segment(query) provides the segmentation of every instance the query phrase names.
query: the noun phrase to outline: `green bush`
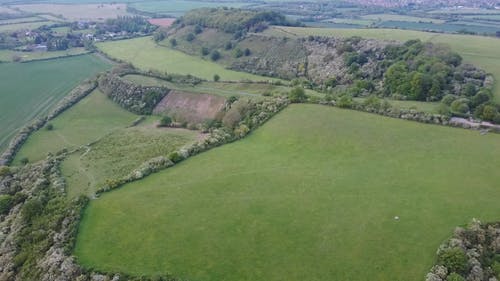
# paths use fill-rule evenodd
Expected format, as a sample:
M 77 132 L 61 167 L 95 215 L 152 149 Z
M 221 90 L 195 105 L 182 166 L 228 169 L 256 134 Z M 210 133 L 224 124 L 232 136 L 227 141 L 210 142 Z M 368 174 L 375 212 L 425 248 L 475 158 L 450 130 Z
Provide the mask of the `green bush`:
M 234 50 L 234 56 L 235 58 L 239 58 L 243 56 L 243 51 L 241 49 L 237 48 Z
M 193 41 L 195 39 L 195 35 L 193 33 L 189 33 L 186 37 L 186 40 L 189 42 Z
M 202 56 L 205 56 L 209 54 L 210 52 L 210 50 L 206 47 L 202 47 L 201 52 Z
M 194 29 L 195 34 L 199 34 L 203 32 L 203 29 L 200 25 L 196 25 Z
M 175 151 L 171 153 L 168 155 L 169 161 L 170 159 L 173 163 L 177 163 L 183 160 L 184 160 L 184 158 L 179 152 Z
M 290 102 L 295 103 L 299 103 L 303 102 L 307 100 L 307 97 L 303 88 L 299 87 L 296 87 L 290 91 L 289 96 Z
M 164 116 L 160 119 L 159 126 L 163 127 L 170 126 L 172 123 L 172 119 L 168 116 Z
M 250 49 L 246 48 L 243 52 L 244 55 L 247 56 L 251 55 L 251 53 Z
M 217 50 L 213 50 L 215 51 L 212 51 L 211 56 L 210 55 L 211 60 L 216 61 L 219 59 L 220 59 L 221 55 L 220 54 Z
M 20 163 L 23 165 L 25 165 L 29 163 L 29 159 L 27 157 L 23 157 L 20 159 Z
M 499 261 L 495 261 L 492 266 L 492 269 L 496 275 L 497 279 L 500 279 L 500 263 Z
M 52 123 L 49 123 L 45 126 L 46 130 L 50 131 L 54 129 L 54 127 Z
M 0 195 L 0 215 L 2 215 L 8 213 L 13 203 L 12 196 L 8 195 Z
M 468 100 L 463 98 L 459 99 L 458 99 L 452 102 L 450 108 L 453 113 L 464 114 L 468 113 L 470 109 L 468 105 Z
M 220 76 L 217 74 L 215 74 L 213 78 L 214 81 L 217 82 L 220 80 Z
M 465 281 L 465 278 L 464 278 L 460 275 L 455 272 L 451 273 L 447 278 L 446 281 Z
M 233 44 L 231 42 L 227 42 L 225 45 L 225 50 L 229 50 L 233 48 Z
M 343 108 L 350 108 L 352 107 L 354 103 L 352 98 L 350 95 L 344 94 L 346 95 L 342 95 L 337 101 L 337 106 Z
M 464 251 L 457 247 L 454 248 L 449 248 L 441 251 L 438 255 L 438 263 L 446 267 L 450 272 L 463 273 L 467 270 L 467 258 Z
M 450 106 L 452 102 L 456 100 L 458 97 L 456 95 L 448 94 L 444 96 L 441 101 L 442 103 L 448 106 Z
M 172 47 L 178 46 L 177 45 L 177 40 L 175 38 L 171 38 L 173 39 L 170 39 L 170 43 Z
M 0 166 L 0 177 L 1 177 L 5 176 L 10 175 L 10 168 L 7 166 Z

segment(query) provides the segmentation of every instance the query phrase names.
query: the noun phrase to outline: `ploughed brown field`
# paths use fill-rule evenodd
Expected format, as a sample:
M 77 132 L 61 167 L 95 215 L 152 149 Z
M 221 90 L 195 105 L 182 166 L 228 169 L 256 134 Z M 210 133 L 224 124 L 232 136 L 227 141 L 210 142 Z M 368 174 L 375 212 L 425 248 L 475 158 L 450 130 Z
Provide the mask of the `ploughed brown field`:
M 176 19 L 174 18 L 155 18 L 147 20 L 152 24 L 155 25 L 162 27 L 168 27 L 172 25 Z

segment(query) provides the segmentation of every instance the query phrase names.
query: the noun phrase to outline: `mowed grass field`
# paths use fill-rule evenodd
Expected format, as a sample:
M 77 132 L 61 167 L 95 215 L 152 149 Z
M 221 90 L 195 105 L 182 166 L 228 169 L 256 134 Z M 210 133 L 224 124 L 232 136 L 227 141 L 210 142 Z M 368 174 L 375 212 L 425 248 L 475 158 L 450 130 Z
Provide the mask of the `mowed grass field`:
M 100 43 L 96 44 L 99 49 L 110 56 L 114 58 L 129 62 L 135 66 L 144 70 L 154 69 L 164 72 L 182 74 L 186 75 L 190 74 L 203 79 L 212 80 L 215 74 L 219 75 L 221 80 L 242 80 L 265 81 L 274 79 L 241 72 L 239 72 L 226 69 L 221 65 L 214 62 L 197 57 L 188 55 L 182 52 L 155 44 L 151 37 L 143 37 L 133 39 Z
M 138 116 L 131 113 L 123 109 L 114 103 L 98 90 L 95 91 L 68 110 L 63 113 L 50 122 L 54 128 L 50 131 L 43 128 L 33 133 L 28 139 L 17 154 L 13 164 L 19 164 L 20 159 L 26 157 L 31 163 L 45 158 L 48 152 L 55 153 L 65 148 L 73 149 L 97 140 L 110 133 L 115 130 L 121 129 L 130 125 Z
M 481 135 L 475 131 L 423 124 L 358 112 L 317 105 L 292 105 L 245 139 L 206 152 L 185 161 L 174 167 L 105 194 L 90 203 L 81 222 L 75 252 L 79 262 L 87 267 L 99 270 L 144 275 L 154 275 L 168 272 L 185 280 L 390 280 L 421 281 L 434 262 L 436 249 L 441 242 L 451 235 L 454 228 L 476 218 L 486 221 L 498 220 L 500 211 L 499 197 L 500 135 L 493 134 Z
M 43 115 L 61 99 L 73 88 L 82 81 L 98 72 L 109 68 L 111 66 L 97 57 L 90 55 L 83 55 L 74 57 L 26 63 L 4 63 L 0 64 L 0 81 L 2 81 L 2 90 L 0 94 L 0 124 L 0 151 L 4 149 L 17 130 L 34 118 Z
M 436 43 L 442 43 L 447 44 L 464 58 L 465 62 L 471 63 L 494 75 L 496 81 L 495 90 L 495 98 L 500 103 L 500 49 L 498 46 L 500 39 L 491 37 L 434 33 L 407 30 L 389 29 L 342 29 L 320 28 L 282 27 L 273 27 L 266 31 L 267 34 L 278 36 L 293 36 L 291 37 L 312 35 L 323 36 L 334 36 L 343 37 L 358 36 L 366 38 L 407 41 L 413 39 L 419 39 Z

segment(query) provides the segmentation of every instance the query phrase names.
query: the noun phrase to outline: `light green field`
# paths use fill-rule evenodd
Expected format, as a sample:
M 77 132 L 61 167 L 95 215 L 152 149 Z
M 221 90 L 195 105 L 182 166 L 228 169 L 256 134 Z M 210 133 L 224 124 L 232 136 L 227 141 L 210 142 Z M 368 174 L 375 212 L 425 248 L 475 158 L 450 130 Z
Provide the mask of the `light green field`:
M 239 8 L 248 5 L 248 3 L 241 1 L 194 1 L 172 0 L 167 1 L 144 1 L 136 2 L 129 4 L 132 7 L 141 11 L 156 13 L 166 14 L 174 16 L 180 16 L 191 9 L 195 9 L 205 7 L 220 7 L 222 6 Z
M 103 94 L 96 90 L 70 109 L 66 111 L 52 121 L 54 129 L 50 131 L 42 129 L 32 134 L 15 157 L 14 164 L 18 164 L 20 159 L 24 157 L 28 158 L 30 162 L 34 162 L 43 159 L 49 152 L 56 153 L 64 148 L 73 149 L 97 140 L 109 133 L 115 130 L 124 128 L 131 124 L 137 117 L 137 116 L 123 109 L 111 101 Z
M 39 17 L 27 17 L 23 18 L 16 18 L 12 19 L 0 20 L 0 25 L 12 24 L 21 23 L 26 23 L 31 22 L 42 21 L 43 19 Z
M 8 32 L 24 30 L 32 30 L 44 25 L 51 25 L 55 23 L 56 22 L 48 21 L 41 21 L 37 22 L 32 22 L 22 23 L 12 24 L 0 25 L 0 32 Z
M 339 18 L 334 18 L 336 19 L 330 19 L 325 21 L 325 22 L 338 23 L 351 24 L 360 25 L 364 25 L 366 26 L 371 24 L 374 22 L 373 20 L 361 19 L 340 18 Z
M 82 81 L 98 72 L 106 69 L 110 67 L 107 63 L 92 55 L 84 55 L 75 57 L 25 63 L 4 63 L 0 64 L 0 80 L 2 84 L 2 92 L 0 96 L 0 124 L 0 151 L 4 149 L 17 130 L 34 118 L 41 116 L 46 113 L 73 88 Z
M 180 129 L 156 128 L 152 121 L 157 121 L 158 118 L 152 118 L 139 126 L 117 130 L 106 136 L 98 142 L 80 153 L 76 153 L 69 156 L 62 164 L 62 172 L 67 181 L 68 191 L 68 196 L 73 197 L 83 194 L 91 196 L 97 189 L 102 187 L 108 179 L 119 179 L 127 175 L 146 161 L 157 156 L 166 156 L 171 152 L 195 140 L 199 132 Z
M 438 113 L 438 109 L 440 104 L 439 102 L 424 102 L 420 101 L 402 100 L 394 100 L 388 99 L 387 101 L 394 107 L 401 109 L 413 109 L 419 112 Z M 362 102 L 366 99 L 364 98 L 354 98 L 355 101 Z
M 464 58 L 465 62 L 468 62 L 482 68 L 493 75 L 496 81 L 495 90 L 495 98 L 500 103 L 500 87 L 498 83 L 500 80 L 500 49 L 498 46 L 500 39 L 489 37 L 466 35 L 461 35 L 421 32 L 419 31 L 390 29 L 342 29 L 320 28 L 282 27 L 275 27 L 265 31 L 266 34 L 278 36 L 292 36 L 292 37 L 313 35 L 324 36 L 334 36 L 343 37 L 358 36 L 377 39 L 406 41 L 413 39 L 419 39 L 436 43 L 443 43 L 447 44 Z
M 194 86 L 183 84 L 178 84 L 155 78 L 141 75 L 135 75 L 133 74 L 124 76 L 123 78 L 129 81 L 146 86 L 164 86 L 170 89 L 185 91 L 189 92 L 219 95 L 227 98 L 231 96 L 237 96 L 248 97 L 254 99 L 260 99 L 265 98 L 262 94 L 266 93 L 275 94 L 285 94 L 289 92 L 291 88 L 284 86 L 278 86 L 270 84 L 244 83 L 205 82 L 203 82 Z
M 427 22 L 440 24 L 446 22 L 443 20 L 436 19 L 430 18 L 418 17 L 402 15 L 392 14 L 371 14 L 369 15 L 365 15 L 360 18 L 362 18 L 367 20 L 384 21 L 398 21 L 419 22 Z
M 88 53 L 88 51 L 83 48 L 71 48 L 71 49 L 59 51 L 41 52 L 25 52 L 9 50 L 0 50 L 0 62 L 12 62 L 14 57 L 18 57 L 21 58 L 21 61 L 24 62 L 36 60 L 41 60 L 71 56 L 79 55 Z
M 106 194 L 90 203 L 81 222 L 75 253 L 81 265 L 99 270 L 151 275 L 168 272 L 185 280 L 391 280 L 420 281 L 433 263 L 438 245 L 451 234 L 455 226 L 465 224 L 475 217 L 486 221 L 497 220 L 500 212 L 499 195 L 500 135 L 492 134 L 481 136 L 478 132 L 393 119 L 370 114 L 315 105 L 292 105 L 245 139 L 198 155 L 174 167 Z
M 145 70 L 153 69 L 165 72 L 181 74 L 185 75 L 190 74 L 203 79 L 212 80 L 214 75 L 218 74 L 221 80 L 231 81 L 232 80 L 248 80 L 261 81 L 274 80 L 271 78 L 263 77 L 246 73 L 229 70 L 214 62 L 197 57 L 188 55 L 182 52 L 165 47 L 159 46 L 155 44 L 151 37 L 143 37 L 134 39 L 98 43 L 97 47 L 105 53 L 114 58 L 126 61 L 131 63 L 135 66 Z

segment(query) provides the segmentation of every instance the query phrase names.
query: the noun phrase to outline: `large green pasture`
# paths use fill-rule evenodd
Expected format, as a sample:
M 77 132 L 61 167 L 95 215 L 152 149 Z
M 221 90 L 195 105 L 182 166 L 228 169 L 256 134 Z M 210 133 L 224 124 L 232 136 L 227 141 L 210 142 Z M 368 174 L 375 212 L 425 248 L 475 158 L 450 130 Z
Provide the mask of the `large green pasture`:
M 437 246 L 451 234 L 455 226 L 465 224 L 475 217 L 485 221 L 498 220 L 500 212 L 499 198 L 500 136 L 495 134 L 480 135 L 479 132 L 424 124 L 318 105 L 292 105 L 245 139 L 206 152 L 185 161 L 176 166 L 103 195 L 88 206 L 80 226 L 75 252 L 79 262 L 87 267 L 99 270 L 144 275 L 152 275 L 169 272 L 185 280 L 400 280 L 411 281 L 421 280 L 433 263 Z
M 175 16 L 181 16 L 186 12 L 190 10 L 205 7 L 210 7 L 208 8 L 224 6 L 238 8 L 250 5 L 244 1 L 196 1 L 170 0 L 168 1 L 143 1 L 131 3 L 130 2 L 129 6 L 141 11 L 164 14 Z
M 441 43 L 448 44 L 451 48 L 459 53 L 466 61 L 484 69 L 488 72 L 492 73 L 496 81 L 495 94 L 496 100 L 500 102 L 500 86 L 498 82 L 500 79 L 500 48 L 497 47 L 500 42 L 499 38 L 468 35 L 462 35 L 422 32 L 409 30 L 385 29 L 343 29 L 321 28 L 283 27 L 275 27 L 265 31 L 268 34 L 278 36 L 306 36 L 310 35 L 348 37 L 353 36 L 360 36 L 365 38 L 369 38 L 389 40 L 398 40 L 405 41 L 413 39 L 419 39 L 436 43 Z
M 264 81 L 272 79 L 247 73 L 234 71 L 226 69 L 221 65 L 214 62 L 197 57 L 188 55 L 180 51 L 155 44 L 151 37 L 142 37 L 133 39 L 100 43 L 96 46 L 105 53 L 114 58 L 126 61 L 131 63 L 135 66 L 145 70 L 153 69 L 165 72 L 181 74 L 185 75 L 190 74 L 208 80 L 212 80 L 215 74 L 219 75 L 221 80 L 245 80 Z
M 116 130 L 127 127 L 137 118 L 137 116 L 123 109 L 113 102 L 100 92 L 96 90 L 88 96 L 53 120 L 51 122 L 54 128 L 53 130 L 40 129 L 31 135 L 16 156 L 13 164 L 19 164 L 20 159 L 26 157 L 31 163 L 42 159 L 46 157 L 47 153 L 56 153 L 64 148 L 73 149 L 98 140 L 107 134 Z
M 25 63 L 4 63 L 0 64 L 0 78 L 2 89 L 0 96 L 0 124 L 0 150 L 4 149 L 16 131 L 29 121 L 38 116 L 45 114 L 51 108 L 74 87 L 82 81 L 98 72 L 106 69 L 110 67 L 107 63 L 92 55 L 84 55 L 75 57 Z

